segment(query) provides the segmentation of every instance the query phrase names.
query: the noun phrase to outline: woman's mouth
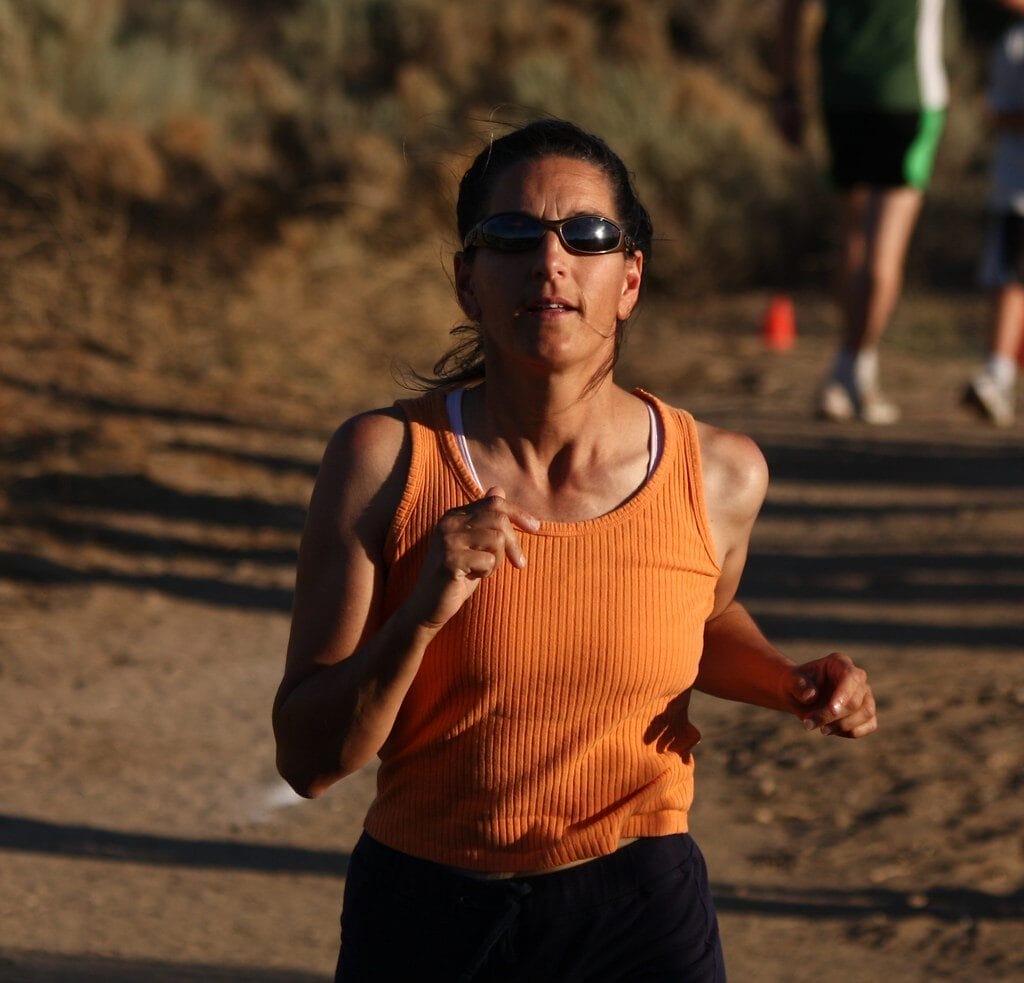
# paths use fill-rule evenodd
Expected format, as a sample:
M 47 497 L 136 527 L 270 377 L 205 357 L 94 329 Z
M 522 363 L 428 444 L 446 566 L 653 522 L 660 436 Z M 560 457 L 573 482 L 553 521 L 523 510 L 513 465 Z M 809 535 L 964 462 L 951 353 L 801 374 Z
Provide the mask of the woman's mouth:
M 575 307 L 567 301 L 557 298 L 547 300 L 541 300 L 528 303 L 517 311 L 517 315 L 523 314 L 540 317 L 547 316 L 554 316 L 575 311 Z

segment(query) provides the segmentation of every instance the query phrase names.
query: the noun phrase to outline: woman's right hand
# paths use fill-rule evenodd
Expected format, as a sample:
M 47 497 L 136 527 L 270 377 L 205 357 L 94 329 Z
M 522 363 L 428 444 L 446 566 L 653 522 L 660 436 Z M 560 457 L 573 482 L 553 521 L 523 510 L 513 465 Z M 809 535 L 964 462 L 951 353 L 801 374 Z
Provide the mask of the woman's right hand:
M 445 512 L 433 531 L 426 559 L 415 590 L 409 600 L 420 624 L 431 629 L 439 629 L 454 615 L 477 589 L 482 580 L 494 574 L 506 560 L 519 570 L 527 566 L 516 529 L 535 533 L 540 525 L 539 520 L 508 501 L 501 486 L 491 486 L 477 502 Z

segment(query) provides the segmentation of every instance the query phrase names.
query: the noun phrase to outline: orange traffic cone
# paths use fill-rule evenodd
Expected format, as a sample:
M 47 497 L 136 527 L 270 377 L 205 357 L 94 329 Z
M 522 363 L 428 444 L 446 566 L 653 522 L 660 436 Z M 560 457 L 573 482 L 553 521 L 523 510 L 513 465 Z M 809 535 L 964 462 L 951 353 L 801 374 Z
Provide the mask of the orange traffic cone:
M 792 299 L 788 295 L 776 294 L 771 299 L 762 326 L 762 335 L 765 346 L 770 350 L 779 352 L 788 350 L 793 347 L 796 339 L 795 310 Z

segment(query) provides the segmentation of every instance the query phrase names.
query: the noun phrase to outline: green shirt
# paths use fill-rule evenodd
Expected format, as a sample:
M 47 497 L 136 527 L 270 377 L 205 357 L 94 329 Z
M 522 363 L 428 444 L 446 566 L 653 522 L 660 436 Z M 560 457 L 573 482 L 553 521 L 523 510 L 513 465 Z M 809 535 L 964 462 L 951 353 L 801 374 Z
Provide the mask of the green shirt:
M 890 112 L 908 112 L 945 108 L 949 96 L 942 52 L 943 0 L 825 0 L 826 16 L 819 45 L 823 105 L 828 110 L 872 110 Z

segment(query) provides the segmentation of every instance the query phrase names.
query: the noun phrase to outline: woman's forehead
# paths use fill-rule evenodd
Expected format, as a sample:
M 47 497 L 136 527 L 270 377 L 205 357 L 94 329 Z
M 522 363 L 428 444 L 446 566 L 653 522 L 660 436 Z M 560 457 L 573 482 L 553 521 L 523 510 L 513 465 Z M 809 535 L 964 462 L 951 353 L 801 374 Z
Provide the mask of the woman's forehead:
M 597 213 L 612 217 L 615 210 L 614 194 L 607 174 L 595 164 L 571 158 L 553 156 L 525 161 L 507 167 L 497 180 L 490 196 L 488 214 L 509 211 L 523 211 L 545 217 L 561 217 L 574 214 Z

